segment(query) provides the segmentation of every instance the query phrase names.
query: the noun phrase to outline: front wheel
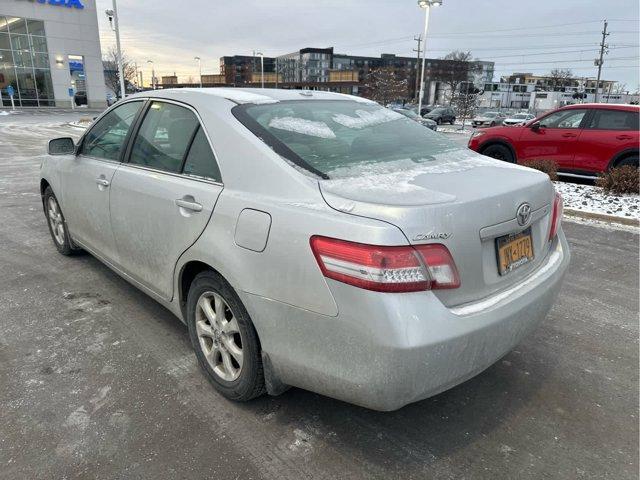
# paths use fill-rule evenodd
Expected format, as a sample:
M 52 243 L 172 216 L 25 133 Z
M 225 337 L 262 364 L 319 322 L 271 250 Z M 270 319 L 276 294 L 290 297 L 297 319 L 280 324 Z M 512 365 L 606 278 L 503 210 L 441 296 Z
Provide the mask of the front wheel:
M 43 195 L 43 205 L 50 233 L 52 237 L 54 244 L 59 252 L 64 255 L 71 255 L 79 250 L 73 244 L 70 238 L 65 218 L 55 195 L 50 187 L 47 187 Z
M 192 284 L 187 297 L 187 321 L 190 338 L 200 366 L 216 390 L 229 399 L 237 401 L 248 401 L 265 393 L 264 374 L 258 337 L 248 313 L 233 288 L 217 273 L 208 271 L 198 274 Z
M 511 163 L 514 163 L 515 161 L 514 157 L 510 149 L 504 145 L 496 144 L 495 145 L 491 145 L 482 150 L 482 154 L 496 159 Z

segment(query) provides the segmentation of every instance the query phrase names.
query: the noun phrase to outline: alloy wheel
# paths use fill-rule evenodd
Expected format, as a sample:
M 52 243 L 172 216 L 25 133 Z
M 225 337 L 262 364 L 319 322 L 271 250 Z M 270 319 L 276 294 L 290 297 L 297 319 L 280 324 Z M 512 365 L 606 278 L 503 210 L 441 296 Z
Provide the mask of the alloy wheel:
M 54 196 L 50 196 L 47 201 L 47 209 L 48 217 L 52 232 L 54 237 L 56 241 L 60 246 L 64 245 L 65 239 L 65 227 L 63 218 L 58 204 Z
M 200 347 L 210 367 L 223 381 L 234 381 L 239 377 L 243 367 L 243 340 L 236 317 L 227 303 L 217 292 L 205 292 L 200 297 L 196 305 L 195 317 L 195 325 Z

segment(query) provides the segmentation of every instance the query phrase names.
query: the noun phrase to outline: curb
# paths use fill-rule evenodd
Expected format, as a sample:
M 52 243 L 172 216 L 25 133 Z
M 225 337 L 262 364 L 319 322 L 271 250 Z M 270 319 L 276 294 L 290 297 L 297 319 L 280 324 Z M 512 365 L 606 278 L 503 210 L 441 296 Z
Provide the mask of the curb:
M 611 223 L 615 223 L 625 225 L 633 226 L 637 227 L 640 226 L 640 222 L 637 218 L 625 217 L 621 217 L 610 215 L 584 211 L 570 208 L 564 208 L 564 214 L 568 216 L 572 216 L 585 219 L 599 220 Z

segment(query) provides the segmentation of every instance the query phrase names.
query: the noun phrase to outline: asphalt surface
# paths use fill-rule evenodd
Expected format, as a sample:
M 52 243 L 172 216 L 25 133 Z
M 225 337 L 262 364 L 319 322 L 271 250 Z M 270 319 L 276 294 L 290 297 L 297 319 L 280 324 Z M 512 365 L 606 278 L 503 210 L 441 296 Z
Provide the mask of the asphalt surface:
M 499 362 L 475 378 L 443 394 L 390 413 L 373 412 L 295 388 L 278 397 L 264 397 L 246 404 L 233 404 L 215 393 L 197 367 L 184 326 L 170 313 L 87 254 L 70 258 L 58 255 L 49 236 L 38 193 L 38 168 L 46 139 L 68 133 L 78 136 L 81 131 L 61 124 L 82 114 L 47 113 L 0 116 L 0 479 L 206 478 L 247 479 L 548 479 L 638 479 L 638 234 L 565 222 L 574 258 L 556 305 L 538 330 Z

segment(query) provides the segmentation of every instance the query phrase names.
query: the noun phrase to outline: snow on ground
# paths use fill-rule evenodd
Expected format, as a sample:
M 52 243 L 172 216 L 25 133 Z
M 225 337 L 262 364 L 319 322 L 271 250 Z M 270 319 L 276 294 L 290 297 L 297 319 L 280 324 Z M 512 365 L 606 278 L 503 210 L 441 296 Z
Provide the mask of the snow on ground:
M 585 185 L 556 181 L 554 183 L 557 191 L 561 193 L 564 203 L 564 207 L 587 212 L 614 216 L 624 218 L 639 218 L 640 210 L 640 195 L 630 195 L 618 196 L 605 194 L 601 188 L 590 185 Z

